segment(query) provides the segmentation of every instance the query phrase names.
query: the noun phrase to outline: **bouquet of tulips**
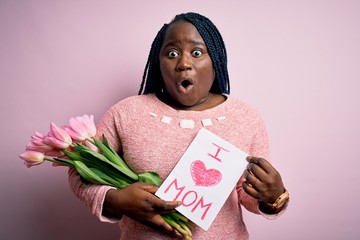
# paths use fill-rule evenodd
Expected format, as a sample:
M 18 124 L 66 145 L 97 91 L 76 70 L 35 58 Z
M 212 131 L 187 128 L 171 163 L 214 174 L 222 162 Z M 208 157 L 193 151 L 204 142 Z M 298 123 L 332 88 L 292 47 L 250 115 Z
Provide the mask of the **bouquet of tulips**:
M 139 174 L 135 173 L 117 153 L 109 143 L 103 134 L 101 142 L 95 137 L 96 133 L 96 128 L 93 115 L 84 115 L 69 119 L 69 126 L 65 126 L 59 127 L 52 122 L 50 126 L 50 130 L 46 136 L 38 132 L 31 136 L 31 141 L 26 147 L 26 151 L 19 156 L 24 160 L 27 167 L 38 165 L 46 161 L 52 162 L 55 166 L 66 166 L 75 168 L 83 180 L 91 183 L 114 186 L 119 190 L 135 182 L 140 181 L 160 186 L 161 180 L 158 174 L 154 172 L 147 172 Z M 164 220 L 181 233 L 185 239 L 192 239 L 192 235 L 190 230 L 191 222 L 185 217 L 176 211 L 163 215 Z

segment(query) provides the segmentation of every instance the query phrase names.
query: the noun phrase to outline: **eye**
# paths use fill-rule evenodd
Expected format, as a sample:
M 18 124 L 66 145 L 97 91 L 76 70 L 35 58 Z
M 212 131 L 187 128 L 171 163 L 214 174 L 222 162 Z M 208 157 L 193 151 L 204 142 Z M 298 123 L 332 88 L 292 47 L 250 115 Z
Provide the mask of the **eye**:
M 202 52 L 201 50 L 195 50 L 192 52 L 192 56 L 196 57 L 197 58 L 201 57 L 203 53 Z
M 173 50 L 172 50 L 168 52 L 167 55 L 167 56 L 171 58 L 175 58 L 179 56 L 179 53 L 177 51 Z

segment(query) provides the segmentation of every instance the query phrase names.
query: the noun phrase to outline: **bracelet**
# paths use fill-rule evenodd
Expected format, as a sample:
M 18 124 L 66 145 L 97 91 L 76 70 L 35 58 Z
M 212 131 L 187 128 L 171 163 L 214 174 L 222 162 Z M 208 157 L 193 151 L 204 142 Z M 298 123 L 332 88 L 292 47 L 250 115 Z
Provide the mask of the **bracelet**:
M 268 206 L 274 209 L 279 209 L 284 206 L 284 204 L 288 201 L 290 196 L 289 197 L 289 193 L 286 188 L 284 192 L 285 193 L 283 193 L 272 203 L 264 203 Z

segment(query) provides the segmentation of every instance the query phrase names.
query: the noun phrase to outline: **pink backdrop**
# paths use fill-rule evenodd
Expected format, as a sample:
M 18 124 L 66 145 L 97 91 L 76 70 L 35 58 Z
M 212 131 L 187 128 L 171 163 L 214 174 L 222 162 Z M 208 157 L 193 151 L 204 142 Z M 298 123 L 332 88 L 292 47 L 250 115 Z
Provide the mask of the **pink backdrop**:
M 273 163 L 278 167 L 291 194 L 292 201 L 289 209 L 279 220 L 271 221 L 249 214 L 245 216 L 252 239 L 300 240 L 305 239 L 356 239 L 360 233 L 358 225 L 360 221 L 359 164 L 360 110 L 358 91 L 360 87 L 360 1 L 341 0 L 271 1 L 188 1 L 174 2 L 166 0 L 162 1 L 47 1 L 43 0 L 23 1 L 0 0 L 0 71 L 1 143 L 2 163 L 0 169 L 0 239 L 116 239 L 118 235 L 117 226 L 98 222 L 78 201 L 68 188 L 65 168 L 53 168 L 49 165 L 27 169 L 18 157 L 34 131 L 46 132 L 51 121 L 65 125 L 70 117 L 86 113 L 95 115 L 97 121 L 105 110 L 120 99 L 137 93 L 151 41 L 164 22 L 168 22 L 176 13 L 187 11 L 199 11 L 213 20 L 222 33 L 227 46 L 233 95 L 250 103 L 259 109 L 265 119 L 270 135 Z

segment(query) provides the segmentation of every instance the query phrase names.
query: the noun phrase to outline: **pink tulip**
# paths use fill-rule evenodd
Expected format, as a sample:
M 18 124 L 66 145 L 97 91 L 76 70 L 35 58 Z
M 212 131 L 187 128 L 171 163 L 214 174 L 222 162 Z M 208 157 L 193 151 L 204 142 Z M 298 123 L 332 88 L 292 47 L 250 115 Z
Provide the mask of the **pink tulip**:
M 62 151 L 54 149 L 49 151 L 48 151 L 44 153 L 46 156 L 55 157 L 60 158 L 58 157 L 63 157 L 65 155 Z
M 34 141 L 43 141 L 46 136 L 38 132 L 35 132 L 34 135 L 31 136 L 31 140 Z
M 71 137 L 76 140 L 83 141 L 86 139 L 90 139 L 94 137 L 96 134 L 96 126 L 94 122 L 94 116 L 92 115 L 84 115 L 79 117 L 71 118 L 69 121 L 71 129 L 66 128 Z
M 66 126 L 62 128 L 71 136 L 71 138 L 75 141 L 82 142 L 86 140 L 86 136 L 84 136 L 79 133 L 75 131 L 69 126 Z
M 53 147 L 46 144 L 42 142 L 35 142 L 34 141 L 30 142 L 26 147 L 26 150 L 34 151 L 45 152 L 50 151 L 54 148 Z
M 69 147 L 72 143 L 72 140 L 69 134 L 63 129 L 57 126 L 53 123 L 51 123 L 50 127 L 50 131 L 44 140 L 44 143 L 49 145 L 55 148 L 60 149 L 65 149 Z
M 25 161 L 25 165 L 28 167 L 29 167 L 40 164 L 43 162 L 44 162 L 44 153 L 35 151 L 26 151 L 20 155 L 20 159 L 21 158 Z
M 53 147 L 48 145 L 44 142 L 44 140 L 46 136 L 38 132 L 35 132 L 31 137 L 31 142 L 26 146 L 26 150 L 44 152 L 49 151 L 53 149 Z
M 96 146 L 91 143 L 87 141 L 86 140 L 85 145 L 88 147 L 92 150 L 96 152 L 99 152 L 99 150 Z

